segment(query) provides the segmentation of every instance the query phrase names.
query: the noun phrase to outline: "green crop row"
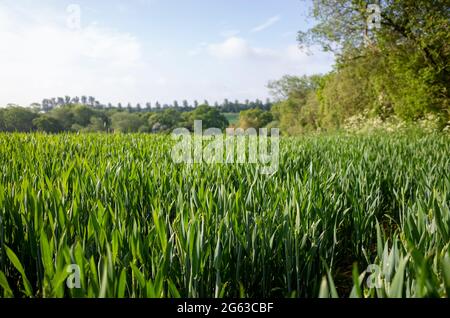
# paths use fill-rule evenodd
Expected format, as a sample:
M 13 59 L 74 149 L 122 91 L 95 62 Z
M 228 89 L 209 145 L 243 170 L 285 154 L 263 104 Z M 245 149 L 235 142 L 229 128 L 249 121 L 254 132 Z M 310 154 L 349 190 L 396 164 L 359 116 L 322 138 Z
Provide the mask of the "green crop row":
M 442 135 L 392 135 L 386 134 L 313 136 L 282 139 L 278 172 L 270 176 L 260 174 L 253 164 L 174 164 L 170 156 L 173 142 L 169 136 L 133 135 L 82 135 L 0 134 L 0 297 L 319 297 L 449 297 L 450 291 L 450 137 Z M 71 264 L 79 266 L 80 288 L 69 288 L 72 272 L 67 270 Z

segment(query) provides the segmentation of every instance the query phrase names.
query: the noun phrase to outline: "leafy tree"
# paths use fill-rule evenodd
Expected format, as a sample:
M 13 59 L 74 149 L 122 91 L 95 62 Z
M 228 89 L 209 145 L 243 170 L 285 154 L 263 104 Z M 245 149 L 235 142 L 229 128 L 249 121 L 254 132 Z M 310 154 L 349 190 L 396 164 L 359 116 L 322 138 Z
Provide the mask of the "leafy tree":
M 41 132 L 54 133 L 59 133 L 63 131 L 64 129 L 58 120 L 52 117 L 47 115 L 43 115 L 43 116 L 38 117 L 33 120 L 33 125 L 35 126 L 37 130 Z
M 240 113 L 239 123 L 239 127 L 244 129 L 253 128 L 257 129 L 262 128 L 269 124 L 269 123 L 273 121 L 273 115 L 269 112 L 259 109 L 252 109 L 250 110 L 244 111 Z
M 107 131 L 107 125 L 108 123 L 106 119 L 104 118 L 94 116 L 90 118 L 90 122 L 88 126 L 82 129 L 83 131 L 88 132 L 102 132 Z
M 50 101 L 47 99 L 43 99 L 41 105 L 42 105 L 42 109 L 44 112 L 48 112 L 49 111 L 51 106 L 50 105 Z
M 95 106 L 95 101 L 96 101 L 94 97 L 93 96 L 89 96 L 88 101 L 90 106 L 93 107 Z
M 318 106 L 316 100 L 317 91 L 321 86 L 323 81 L 323 77 L 318 75 L 300 77 L 286 76 L 279 80 L 270 82 L 268 86 L 274 96 L 279 102 L 272 107 L 271 112 L 274 120 L 281 129 L 282 133 L 290 135 L 301 133 L 306 129 L 316 128 L 317 120 Z M 304 114 L 308 114 L 306 118 Z
M 85 127 L 90 124 L 91 117 L 93 117 L 96 112 L 96 111 L 89 107 L 84 105 L 76 105 L 75 107 L 71 108 L 67 108 L 67 110 L 70 110 L 71 114 L 72 124 L 77 124 L 83 127 Z
M 119 112 L 112 115 L 111 119 L 112 123 L 112 127 L 115 132 L 130 133 L 138 132 L 141 127 L 146 125 L 146 121 L 136 113 Z
M 42 107 L 41 104 L 37 103 L 32 103 L 30 106 L 30 107 L 34 112 L 38 112 L 40 111 Z
M 219 109 L 205 105 L 201 105 L 191 112 L 187 114 L 186 123 L 187 121 L 187 126 L 192 132 L 194 129 L 194 120 L 202 120 L 203 129 L 213 128 L 224 129 L 228 127 L 229 123 L 226 117 L 220 113 Z
M 58 107 L 49 112 L 49 116 L 50 116 L 58 121 L 65 131 L 70 131 L 75 123 L 74 120 L 74 115 L 71 109 L 71 107 Z
M 269 82 L 268 87 L 271 94 L 277 101 L 282 101 L 292 97 L 305 98 L 307 94 L 314 90 L 318 88 L 321 77 L 320 75 L 306 76 L 301 77 L 286 75 L 279 80 Z
M 299 40 L 302 45 L 320 43 L 324 49 L 334 51 L 338 57 L 338 65 L 342 69 L 347 66 L 354 67 L 354 63 L 365 64 L 368 59 L 377 59 L 379 68 L 372 74 L 368 74 L 370 83 L 375 91 L 375 100 L 383 100 L 392 105 L 395 114 L 407 120 L 414 120 L 423 116 L 429 112 L 436 112 L 450 118 L 449 92 L 450 72 L 450 12 L 447 0 L 386 0 L 378 1 L 381 10 L 379 16 L 380 28 L 370 28 L 370 20 L 374 13 L 369 5 L 375 2 L 371 0 L 318 0 L 314 2 L 313 16 L 319 22 L 307 32 L 299 32 Z
M 156 114 L 156 116 L 152 117 L 151 116 L 150 126 L 152 126 L 158 123 L 165 130 L 174 128 L 182 121 L 182 117 L 180 112 L 172 108 L 168 108 L 161 112 Z
M 1 115 L 0 114 L 0 119 L 2 122 L 0 125 L 4 131 L 11 132 L 30 132 L 34 130 L 33 120 L 38 117 L 37 113 L 32 111 L 32 110 L 20 107 L 9 107 L 0 111 Z

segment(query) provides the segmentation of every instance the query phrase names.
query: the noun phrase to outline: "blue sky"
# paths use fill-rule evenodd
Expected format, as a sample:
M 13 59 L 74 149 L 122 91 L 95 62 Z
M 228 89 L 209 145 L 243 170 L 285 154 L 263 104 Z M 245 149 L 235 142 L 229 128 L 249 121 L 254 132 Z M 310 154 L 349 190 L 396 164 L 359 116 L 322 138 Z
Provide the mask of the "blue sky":
M 221 101 L 225 98 L 243 100 L 269 97 L 266 85 L 269 80 L 276 79 L 286 74 L 296 75 L 324 73 L 332 69 L 333 57 L 316 47 L 303 51 L 299 49 L 296 40 L 296 32 L 306 29 L 314 23 L 308 16 L 311 1 L 301 0 L 135 0 L 62 0 L 0 0 L 0 36 L 5 47 L 0 50 L 0 104 L 15 103 L 26 105 L 47 97 L 70 95 L 92 95 L 106 103 L 138 103 L 153 102 L 170 103 L 174 100 L 197 100 Z

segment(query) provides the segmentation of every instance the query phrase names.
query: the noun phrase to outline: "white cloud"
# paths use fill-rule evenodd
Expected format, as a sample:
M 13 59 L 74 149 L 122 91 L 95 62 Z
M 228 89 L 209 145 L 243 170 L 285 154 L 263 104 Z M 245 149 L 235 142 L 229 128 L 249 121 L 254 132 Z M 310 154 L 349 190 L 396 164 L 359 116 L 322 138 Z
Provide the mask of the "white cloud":
M 248 45 L 246 41 L 241 38 L 236 37 L 232 37 L 221 43 L 208 45 L 208 52 L 213 56 L 222 59 L 231 59 L 251 57 L 252 53 L 252 48 Z
M 271 80 L 278 79 L 287 74 L 298 75 L 309 75 L 329 72 L 334 64 L 334 56 L 324 52 L 318 47 L 312 47 L 307 50 L 302 50 L 295 44 L 279 48 L 264 48 L 252 46 L 249 42 L 242 38 L 232 37 L 220 43 L 208 45 L 207 53 L 215 60 L 211 64 L 214 65 L 213 71 L 216 76 L 207 78 L 208 80 L 203 91 L 210 93 L 213 98 L 220 100 L 224 98 L 252 99 L 269 97 L 266 85 Z
M 299 46 L 294 44 L 289 46 L 283 51 L 283 55 L 286 62 L 293 64 L 298 73 L 310 75 L 320 73 L 324 74 L 330 71 L 331 67 L 334 63 L 335 56 L 328 52 L 324 52 L 320 46 L 313 46 L 308 48 L 304 48 L 300 49 Z
M 279 21 L 282 18 L 279 16 L 276 16 L 269 18 L 267 21 L 260 25 L 255 27 L 251 30 L 252 33 L 259 32 L 260 32 L 270 27 Z
M 255 47 L 251 46 L 244 38 L 232 37 L 221 43 L 208 45 L 208 53 L 214 58 L 225 61 L 239 61 L 247 63 L 254 63 L 261 62 L 265 63 L 265 67 L 269 68 L 273 66 L 279 66 L 281 69 L 291 67 L 294 69 L 302 68 L 303 73 L 324 73 L 328 71 L 333 63 L 333 55 L 323 52 L 320 48 L 316 46 L 305 49 L 301 49 L 295 44 L 279 49 L 274 49 Z
M 35 101 L 40 102 L 43 98 L 67 95 L 93 95 L 99 98 L 112 99 L 118 96 L 117 87 L 124 91 L 132 92 L 135 87 L 137 70 L 142 63 L 141 46 L 138 39 L 129 34 L 90 25 L 78 31 L 73 31 L 65 26 L 64 19 L 52 20 L 50 16 L 46 23 L 23 19 L 13 11 L 0 5 L 0 37 L 4 44 L 0 52 L 0 104 L 12 103 L 27 104 Z
M 228 30 L 225 30 L 220 33 L 221 36 L 227 38 L 237 36 L 239 33 L 240 35 L 240 30 L 232 29 Z
M 254 47 L 250 46 L 248 42 L 242 38 L 236 37 L 230 37 L 222 43 L 212 44 L 208 46 L 208 50 L 209 54 L 216 58 L 228 60 L 235 59 L 241 59 L 250 58 L 254 59 L 275 57 L 277 53 L 272 50 L 261 48 Z

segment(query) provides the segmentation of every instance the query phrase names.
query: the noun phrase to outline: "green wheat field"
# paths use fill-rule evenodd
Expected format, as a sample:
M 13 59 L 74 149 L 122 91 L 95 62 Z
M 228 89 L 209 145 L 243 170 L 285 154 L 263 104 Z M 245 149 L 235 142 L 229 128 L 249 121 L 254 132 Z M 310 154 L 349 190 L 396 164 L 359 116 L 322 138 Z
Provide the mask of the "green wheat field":
M 153 297 L 449 297 L 450 293 L 450 141 L 449 135 L 395 134 L 374 133 L 361 135 L 338 134 L 285 138 L 281 141 L 279 171 L 271 176 L 261 175 L 256 166 L 249 164 L 204 164 L 186 165 L 173 163 L 170 154 L 173 142 L 170 136 L 144 135 L 87 135 L 0 134 L 0 297 Z M 66 267 L 74 263 L 80 267 L 80 288 L 68 288 L 67 279 L 71 274 Z

